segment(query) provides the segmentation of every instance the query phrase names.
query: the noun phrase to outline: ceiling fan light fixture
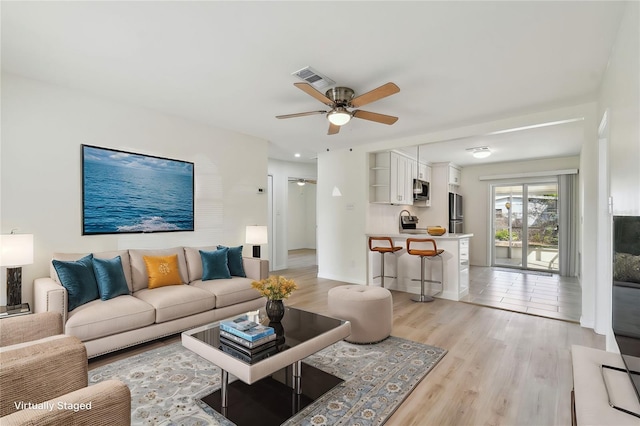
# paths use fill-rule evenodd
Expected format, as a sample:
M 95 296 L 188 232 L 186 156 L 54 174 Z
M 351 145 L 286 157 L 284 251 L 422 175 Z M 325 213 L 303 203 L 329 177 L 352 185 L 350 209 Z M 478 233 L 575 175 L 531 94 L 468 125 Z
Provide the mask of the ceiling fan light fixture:
M 484 146 L 482 147 L 468 148 L 467 151 L 471 151 L 472 154 L 474 158 L 480 159 L 485 158 L 491 155 L 491 151 L 488 147 Z
M 333 124 L 337 126 L 341 126 L 347 124 L 350 120 L 352 115 L 343 107 L 338 107 L 328 113 L 328 120 Z

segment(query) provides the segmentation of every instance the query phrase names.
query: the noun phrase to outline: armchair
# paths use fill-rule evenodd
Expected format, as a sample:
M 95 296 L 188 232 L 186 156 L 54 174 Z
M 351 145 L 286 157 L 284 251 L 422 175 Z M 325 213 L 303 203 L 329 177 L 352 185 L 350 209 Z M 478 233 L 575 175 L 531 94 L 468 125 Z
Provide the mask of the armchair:
M 131 399 L 129 388 L 123 383 L 115 379 L 88 387 L 88 367 L 86 350 L 83 343 L 76 337 L 62 334 L 62 317 L 57 313 L 39 313 L 0 320 L 0 405 L 0 424 L 5 425 L 37 424 L 42 425 L 78 425 L 82 424 L 103 425 L 130 425 Z

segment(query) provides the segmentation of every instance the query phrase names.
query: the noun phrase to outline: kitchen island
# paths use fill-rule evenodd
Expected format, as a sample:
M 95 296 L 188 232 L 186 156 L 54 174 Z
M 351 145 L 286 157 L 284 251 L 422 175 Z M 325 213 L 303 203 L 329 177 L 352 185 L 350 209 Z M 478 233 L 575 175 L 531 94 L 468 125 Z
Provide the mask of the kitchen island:
M 440 260 L 425 261 L 425 279 L 431 279 L 443 282 L 443 286 L 436 283 L 425 282 L 425 294 L 456 301 L 467 295 L 469 291 L 469 240 L 474 234 L 452 234 L 446 233 L 440 236 L 432 236 L 423 231 L 422 233 L 366 234 L 365 247 L 368 252 L 367 281 L 368 285 L 380 286 L 380 278 L 376 278 L 380 273 L 381 254 L 368 250 L 368 240 L 369 236 L 378 237 L 390 237 L 396 246 L 402 246 L 402 250 L 395 253 L 385 255 L 385 287 L 392 290 L 397 290 L 420 295 L 420 257 L 408 254 L 406 248 L 406 238 L 429 238 L 435 240 L 438 248 L 444 250 L 442 256 L 442 269 Z M 392 275 L 398 278 L 387 278 Z

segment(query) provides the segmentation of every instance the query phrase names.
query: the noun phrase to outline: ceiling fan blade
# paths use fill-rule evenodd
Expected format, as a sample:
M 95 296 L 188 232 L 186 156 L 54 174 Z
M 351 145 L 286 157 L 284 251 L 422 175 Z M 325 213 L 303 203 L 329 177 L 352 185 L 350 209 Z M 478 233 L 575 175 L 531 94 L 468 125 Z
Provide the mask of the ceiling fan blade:
M 340 129 L 340 126 L 335 125 L 332 123 L 330 123 L 327 135 L 333 135 L 338 133 Z
M 376 122 L 384 124 L 391 125 L 395 123 L 398 119 L 398 117 L 391 116 L 372 112 L 360 110 L 355 110 L 357 111 L 353 111 L 352 116 L 358 118 Z
M 334 105 L 333 101 L 317 90 L 308 83 L 294 83 L 294 87 L 295 86 L 306 93 L 318 100 L 326 105 L 333 107 Z
M 351 107 L 357 108 L 370 103 L 389 96 L 399 92 L 400 90 L 398 86 L 391 82 L 389 82 L 381 86 L 355 98 L 350 102 Z
M 311 112 L 306 112 L 298 113 L 283 115 L 276 116 L 276 118 L 281 119 L 291 118 L 298 117 L 313 115 L 321 114 L 325 114 L 328 112 L 326 111 L 309 111 Z

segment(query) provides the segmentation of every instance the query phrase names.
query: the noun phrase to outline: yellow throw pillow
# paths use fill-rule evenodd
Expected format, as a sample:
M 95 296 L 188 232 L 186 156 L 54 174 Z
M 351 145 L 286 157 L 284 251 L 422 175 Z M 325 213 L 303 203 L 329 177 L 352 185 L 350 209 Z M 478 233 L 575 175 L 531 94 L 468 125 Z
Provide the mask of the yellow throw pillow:
M 148 288 L 152 289 L 164 286 L 175 285 L 181 285 L 182 283 L 181 277 L 179 271 L 178 258 L 177 254 L 170 256 L 143 256 L 149 278 L 148 283 Z

